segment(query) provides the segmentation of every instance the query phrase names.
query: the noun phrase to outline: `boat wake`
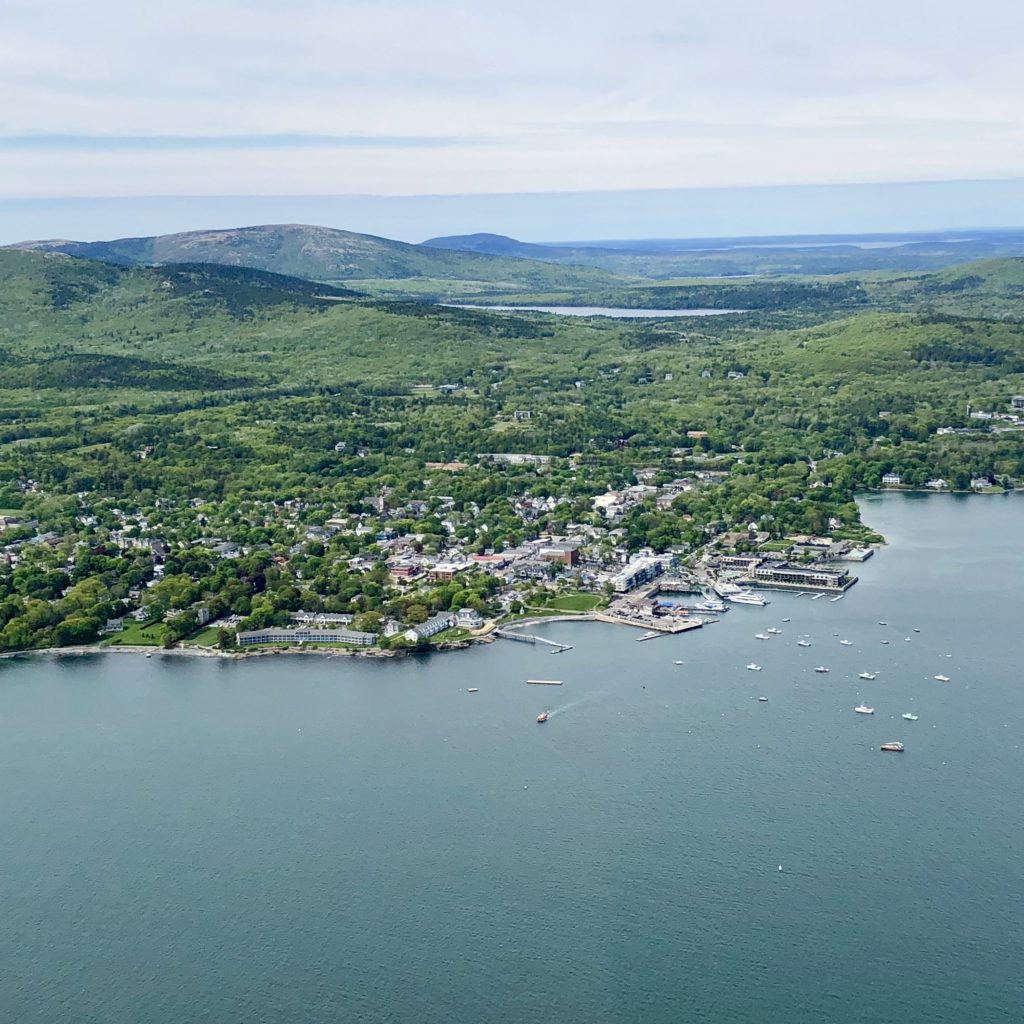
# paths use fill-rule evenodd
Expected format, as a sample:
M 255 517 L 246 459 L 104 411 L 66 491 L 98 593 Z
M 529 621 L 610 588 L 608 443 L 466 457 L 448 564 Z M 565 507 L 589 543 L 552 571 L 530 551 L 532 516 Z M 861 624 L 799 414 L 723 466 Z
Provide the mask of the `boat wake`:
M 549 717 L 554 717 L 560 715 L 596 700 L 603 695 L 603 691 L 585 695 L 549 711 Z

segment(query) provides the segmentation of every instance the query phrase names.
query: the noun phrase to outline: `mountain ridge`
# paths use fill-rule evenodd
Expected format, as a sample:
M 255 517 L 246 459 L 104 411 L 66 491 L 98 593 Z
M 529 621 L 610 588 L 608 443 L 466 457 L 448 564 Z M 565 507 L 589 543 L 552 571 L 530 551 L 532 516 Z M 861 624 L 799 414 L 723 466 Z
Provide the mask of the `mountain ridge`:
M 595 268 L 556 266 L 516 257 L 441 249 L 317 225 L 281 224 L 204 230 L 86 242 L 62 239 L 24 241 L 4 248 L 54 253 L 124 265 L 164 265 L 174 263 L 207 263 L 243 267 L 328 283 L 356 280 L 404 280 L 475 281 L 500 286 L 563 287 L 587 286 L 610 281 L 613 275 Z

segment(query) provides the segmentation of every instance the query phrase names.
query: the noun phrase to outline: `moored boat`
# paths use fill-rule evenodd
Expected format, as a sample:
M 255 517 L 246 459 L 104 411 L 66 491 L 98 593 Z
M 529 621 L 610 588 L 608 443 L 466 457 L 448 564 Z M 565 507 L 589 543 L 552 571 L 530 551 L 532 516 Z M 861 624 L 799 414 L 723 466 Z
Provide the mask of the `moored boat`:
M 474 693 L 479 692 L 479 688 L 477 687 L 471 687 L 467 689 L 468 694 L 469 693 Z
M 766 640 L 771 639 L 769 635 L 765 633 L 757 633 L 754 638 L 761 640 Z
M 902 742 L 894 741 L 892 742 L 888 742 L 880 744 L 880 748 L 882 751 L 893 752 L 904 752 L 904 746 Z
M 866 680 L 874 680 L 878 674 L 866 671 L 859 673 L 858 678 Z
M 842 645 L 847 646 L 851 646 L 853 642 L 847 639 L 842 639 L 838 642 Z
M 918 716 L 912 713 L 908 712 L 902 714 L 902 718 L 909 721 L 918 721 Z
M 814 672 L 822 674 L 830 672 L 828 668 L 824 666 L 819 666 L 814 669 Z
M 938 681 L 946 682 L 950 681 L 950 677 L 946 676 L 942 674 L 937 674 L 932 677 Z
M 751 663 L 746 666 L 747 670 L 756 671 L 761 671 L 761 666 L 755 663 Z
M 808 640 L 804 639 L 797 640 L 797 645 L 803 647 L 810 647 L 812 643 Z
M 862 704 L 854 708 L 855 712 L 860 714 L 873 715 L 874 713 L 874 708 Z

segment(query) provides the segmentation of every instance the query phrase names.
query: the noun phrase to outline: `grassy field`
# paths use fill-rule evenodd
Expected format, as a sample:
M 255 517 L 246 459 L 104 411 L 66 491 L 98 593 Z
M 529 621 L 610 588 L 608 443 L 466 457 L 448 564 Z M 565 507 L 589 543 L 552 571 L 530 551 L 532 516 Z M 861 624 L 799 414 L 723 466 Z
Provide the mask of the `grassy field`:
M 189 637 L 183 642 L 187 645 L 207 648 L 216 647 L 218 640 L 219 626 L 208 626 L 202 628 L 196 633 Z
M 106 641 L 107 646 L 162 646 L 162 626 L 158 624 L 145 626 L 135 621 L 128 621 L 123 630 Z
M 580 592 L 570 592 L 557 596 L 548 603 L 549 609 L 568 612 L 587 612 L 592 611 L 603 603 L 603 598 L 597 595 Z

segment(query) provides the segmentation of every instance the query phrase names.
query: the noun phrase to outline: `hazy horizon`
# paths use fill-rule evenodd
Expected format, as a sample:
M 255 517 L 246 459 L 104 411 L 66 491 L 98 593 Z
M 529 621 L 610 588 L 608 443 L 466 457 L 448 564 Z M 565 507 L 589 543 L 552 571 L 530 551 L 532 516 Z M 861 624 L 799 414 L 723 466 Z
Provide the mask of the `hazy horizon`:
M 70 197 L 58 199 L 0 199 L 0 245 L 45 238 L 94 240 L 276 223 L 318 224 L 416 243 L 435 236 L 489 232 L 534 242 L 870 234 L 1013 228 L 1024 225 L 1024 178 L 995 181 L 965 181 L 592 192 L 398 196 L 198 196 Z

